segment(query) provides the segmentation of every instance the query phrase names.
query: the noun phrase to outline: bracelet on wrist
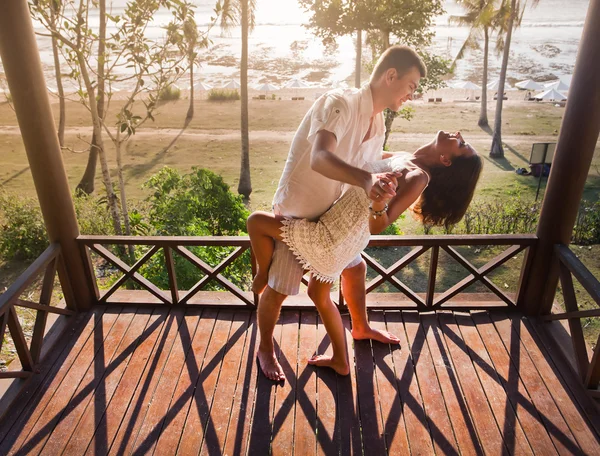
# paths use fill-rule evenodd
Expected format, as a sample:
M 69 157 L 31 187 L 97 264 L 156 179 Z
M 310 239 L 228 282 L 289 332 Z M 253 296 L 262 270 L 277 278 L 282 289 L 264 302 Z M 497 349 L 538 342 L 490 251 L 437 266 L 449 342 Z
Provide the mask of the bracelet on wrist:
M 388 203 L 386 203 L 383 209 L 379 210 L 375 210 L 372 206 L 372 205 L 369 206 L 369 210 L 374 219 L 375 219 L 386 214 L 386 213 L 388 209 Z

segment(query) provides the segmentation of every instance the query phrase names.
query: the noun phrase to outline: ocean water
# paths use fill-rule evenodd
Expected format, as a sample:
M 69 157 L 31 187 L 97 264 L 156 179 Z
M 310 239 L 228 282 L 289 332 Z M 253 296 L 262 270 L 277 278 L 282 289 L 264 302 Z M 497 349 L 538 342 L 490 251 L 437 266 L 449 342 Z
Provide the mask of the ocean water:
M 305 26 L 310 15 L 301 8 L 296 0 L 257 0 L 256 26 L 250 37 L 249 44 L 250 59 L 261 59 L 260 70 L 254 69 L 249 74 L 251 83 L 268 80 L 279 82 L 293 76 L 302 78 L 312 71 L 324 69 L 321 80 L 312 79 L 312 85 L 318 85 L 341 81 L 351 77 L 354 70 L 354 37 L 346 36 L 338 39 L 338 50 L 332 55 L 324 56 L 324 47 Z M 521 26 L 513 34 L 508 73 L 508 78 L 513 81 L 528 78 L 543 80 L 552 79 L 572 72 L 588 6 L 590 0 L 540 0 L 537 7 L 526 6 Z M 206 52 L 206 59 L 214 63 L 204 63 L 198 74 L 198 78 L 214 84 L 239 74 L 238 67 L 230 62 L 223 66 L 214 60 L 224 56 L 232 56 L 239 60 L 240 48 L 240 31 L 238 26 L 225 33 L 215 26 L 210 35 L 214 46 Z M 449 59 L 453 59 L 469 32 L 466 28 L 449 25 L 448 20 L 450 16 L 461 14 L 462 8 L 453 0 L 447 0 L 445 5 L 446 13 L 436 19 L 434 30 L 436 34 L 430 50 Z M 454 79 L 481 82 L 482 54 L 481 50 L 471 50 L 465 58 L 458 63 Z M 196 21 L 204 26 L 210 21 L 215 0 L 193 0 L 197 6 Z M 38 43 L 50 86 L 52 79 L 52 59 L 50 42 L 47 38 L 39 37 Z M 163 26 L 170 20 L 170 12 L 164 11 L 156 15 L 148 32 L 151 36 L 158 37 L 163 35 Z M 500 68 L 501 56 L 492 51 L 490 57 L 490 79 L 497 77 Z M 292 54 L 290 46 L 295 41 L 305 44 L 306 48 L 299 57 Z M 118 14 L 126 4 L 126 0 L 113 0 L 112 5 L 113 14 Z M 285 66 L 293 59 L 300 59 L 302 63 L 291 70 Z M 97 22 L 97 15 L 91 13 L 91 20 Z M 39 30 L 40 24 L 33 24 Z M 322 63 L 313 65 L 316 60 Z

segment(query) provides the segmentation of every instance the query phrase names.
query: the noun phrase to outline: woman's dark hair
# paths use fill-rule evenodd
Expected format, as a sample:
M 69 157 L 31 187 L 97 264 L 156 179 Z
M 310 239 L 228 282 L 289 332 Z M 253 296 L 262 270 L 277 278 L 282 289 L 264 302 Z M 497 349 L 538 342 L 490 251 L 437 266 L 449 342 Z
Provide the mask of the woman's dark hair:
M 430 182 L 415 204 L 412 209 L 416 217 L 425 225 L 434 225 L 448 227 L 457 223 L 462 219 L 472 199 L 476 185 L 483 167 L 483 162 L 480 156 L 475 153 L 468 157 L 461 156 L 454 158 L 450 166 L 441 166 L 430 169 Z

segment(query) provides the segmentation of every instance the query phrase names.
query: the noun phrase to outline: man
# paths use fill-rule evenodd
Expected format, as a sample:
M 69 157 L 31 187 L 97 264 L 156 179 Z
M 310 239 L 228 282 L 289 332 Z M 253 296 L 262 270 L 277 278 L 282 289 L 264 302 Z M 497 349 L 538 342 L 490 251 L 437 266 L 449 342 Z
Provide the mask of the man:
M 294 137 L 281 179 L 273 201 L 273 209 L 276 214 L 293 217 L 315 219 L 325 212 L 341 194 L 343 183 L 362 187 L 372 200 L 394 196 L 393 176 L 380 175 L 374 184 L 371 174 L 361 168 L 368 162 L 381 159 L 384 154 L 382 148 L 385 130 L 383 111 L 387 108 L 397 112 L 404 102 L 412 98 L 421 78 L 426 76 L 426 68 L 416 51 L 404 46 L 393 46 L 384 52 L 375 66 L 369 82 L 359 90 L 331 91 L 319 98 L 307 113 Z M 258 308 L 258 321 L 261 338 L 257 354 L 262 371 L 269 379 L 277 381 L 286 379 L 274 352 L 273 333 L 282 304 L 287 296 L 297 294 L 304 270 L 284 243 L 277 242 L 269 272 L 268 283 L 261 296 Z M 359 255 L 343 272 L 341 278 L 342 292 L 349 309 L 352 321 L 352 335 L 354 339 L 371 339 L 384 343 L 399 343 L 398 338 L 391 334 L 370 328 L 367 318 L 365 278 L 366 264 Z

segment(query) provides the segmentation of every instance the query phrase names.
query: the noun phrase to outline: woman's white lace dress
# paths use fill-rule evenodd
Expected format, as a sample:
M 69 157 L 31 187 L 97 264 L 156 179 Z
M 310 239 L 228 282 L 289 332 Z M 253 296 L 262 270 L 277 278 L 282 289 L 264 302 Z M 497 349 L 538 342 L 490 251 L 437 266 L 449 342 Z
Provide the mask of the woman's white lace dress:
M 282 235 L 283 240 L 298 259 L 302 266 L 309 271 L 319 280 L 323 282 L 332 282 L 338 278 L 345 267 L 367 246 L 370 237 L 369 222 L 370 213 L 369 209 L 370 201 L 362 188 L 350 186 L 343 194 L 319 220 L 314 222 L 306 219 L 299 219 L 287 218 L 283 220 Z M 409 170 L 417 167 L 411 162 L 412 154 L 403 153 L 390 158 L 370 163 L 364 168 L 373 173 L 377 173 Z

